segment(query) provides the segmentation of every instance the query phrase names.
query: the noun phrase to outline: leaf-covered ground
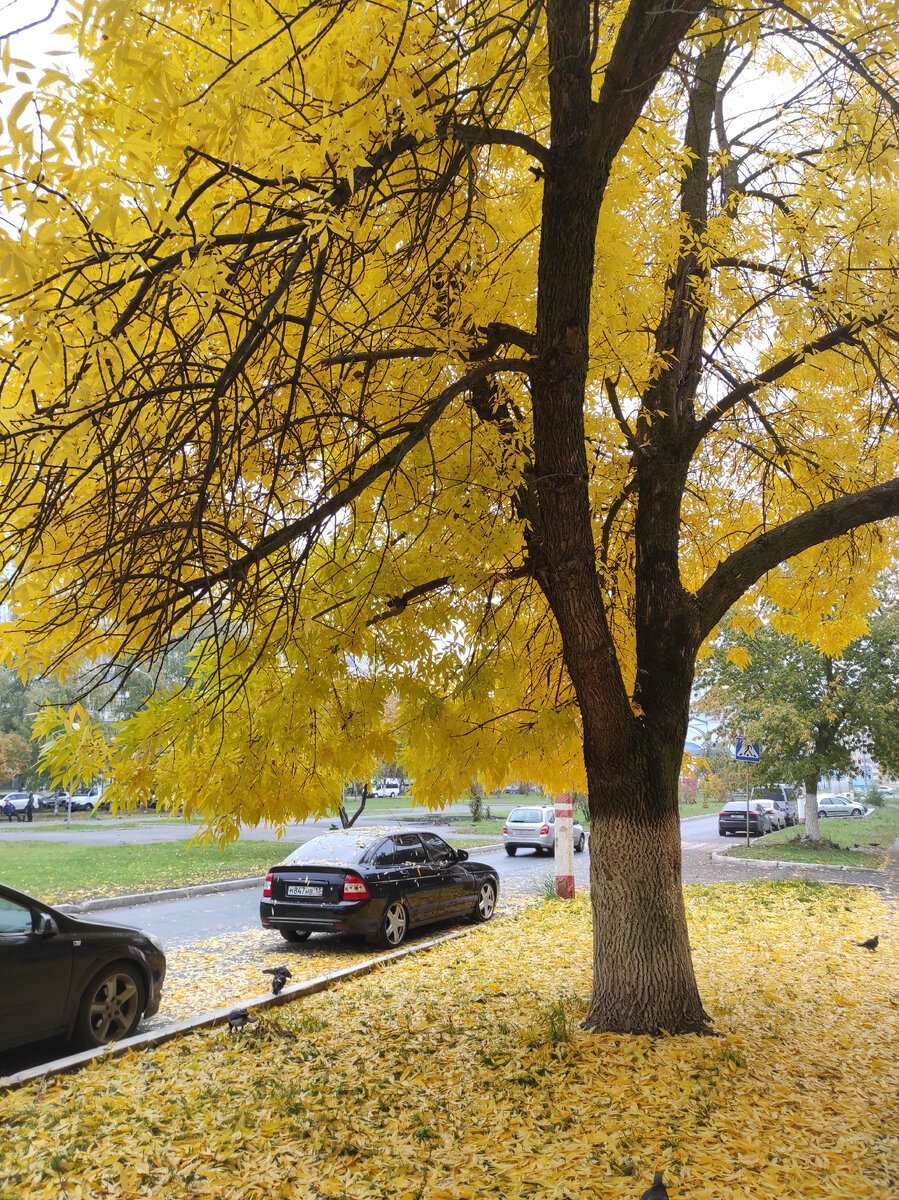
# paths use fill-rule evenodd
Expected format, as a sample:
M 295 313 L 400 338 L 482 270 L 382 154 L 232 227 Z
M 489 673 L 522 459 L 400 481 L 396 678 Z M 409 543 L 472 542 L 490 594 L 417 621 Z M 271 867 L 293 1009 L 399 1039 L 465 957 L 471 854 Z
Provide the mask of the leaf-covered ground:
M 0 1102 L 6 1132 L 0 1146 L 0 1194 L 7 1200 L 216 1197 L 225 1200 L 346 1197 L 350 1200 L 493 1200 L 639 1197 L 655 1169 L 664 1169 L 673 1200 L 734 1200 L 740 1198 L 888 1200 L 899 1185 L 899 918 L 872 892 L 798 884 L 748 883 L 686 889 L 702 996 L 722 1036 L 657 1038 L 589 1035 L 579 1027 L 589 991 L 590 944 L 588 900 L 545 903 L 363 979 L 269 1012 L 239 1035 L 220 1027 L 6 1095 Z M 882 938 L 876 954 L 853 945 L 876 931 Z

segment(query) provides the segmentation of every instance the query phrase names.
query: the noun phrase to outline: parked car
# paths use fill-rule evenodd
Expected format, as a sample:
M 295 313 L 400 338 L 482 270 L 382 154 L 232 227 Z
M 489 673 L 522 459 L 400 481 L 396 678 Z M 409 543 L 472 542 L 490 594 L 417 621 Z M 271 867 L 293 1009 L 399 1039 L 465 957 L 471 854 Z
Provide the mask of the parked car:
M 100 804 L 104 789 L 99 785 L 93 785 L 89 788 L 80 790 L 71 794 L 70 798 L 66 795 L 60 802 L 60 808 L 73 811 L 91 811 Z
M 719 836 L 728 836 L 732 834 L 746 835 L 747 827 L 747 802 L 743 800 L 732 800 L 725 803 L 718 816 Z M 771 832 L 773 827 L 770 818 L 761 801 L 750 800 L 748 806 L 749 836 L 759 836 Z
M 753 789 L 752 793 L 754 798 L 773 800 L 782 814 L 785 826 L 797 826 L 799 822 L 799 810 L 795 789 L 786 784 L 778 784 L 762 789 Z
M 826 793 L 817 795 L 818 818 L 827 817 L 862 818 L 867 810 L 864 804 L 845 795 L 828 794 Z
M 539 852 L 553 854 L 555 849 L 555 811 L 553 806 L 535 806 L 516 807 L 509 814 L 503 829 L 503 841 L 506 852 L 511 856 L 516 854 L 519 848 L 532 848 Z M 579 822 L 573 821 L 573 841 L 575 851 L 582 852 L 586 844 L 585 831 Z
M 132 1035 L 141 1019 L 158 1012 L 166 969 L 166 959 L 159 939 L 133 928 L 92 922 L 75 917 L 0 883 L 0 1035 L 0 1051 L 61 1035 L 80 1049 L 96 1048 Z
M 765 797 L 761 797 L 753 801 L 762 807 L 768 815 L 773 830 L 778 830 L 786 827 L 786 815 L 784 809 L 778 806 L 778 802 L 772 799 Z
M 262 927 L 278 930 L 287 942 L 306 940 L 313 932 L 345 932 L 364 936 L 387 948 L 398 947 L 411 929 L 459 916 L 478 922 L 492 918 L 499 893 L 499 874 L 489 865 L 469 861 L 466 850 L 456 850 L 435 833 L 373 828 L 340 831 L 319 836 L 302 845 L 267 873 L 260 905 Z
M 388 778 L 374 788 L 373 792 L 373 796 L 382 798 L 387 797 L 398 797 L 401 793 L 401 785 L 399 780 L 394 778 Z

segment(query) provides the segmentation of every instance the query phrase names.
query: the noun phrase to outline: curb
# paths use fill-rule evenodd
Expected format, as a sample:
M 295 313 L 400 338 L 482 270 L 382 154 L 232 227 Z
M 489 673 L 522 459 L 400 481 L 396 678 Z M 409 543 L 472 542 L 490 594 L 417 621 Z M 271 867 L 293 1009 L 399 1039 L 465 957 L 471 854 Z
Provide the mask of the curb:
M 710 856 L 713 861 L 732 865 L 751 866 L 778 869 L 794 868 L 804 870 L 866 871 L 884 874 L 884 868 L 866 867 L 860 865 L 812 863 L 793 861 L 769 860 L 730 857 L 726 852 L 714 851 Z
M 429 950 L 444 943 L 467 936 L 472 930 L 465 929 L 456 931 L 327 974 L 284 989 L 279 995 L 265 994 L 173 1024 L 129 1038 L 100 1049 L 78 1053 L 16 1073 L 0 1079 L 0 1088 L 10 1090 L 37 1080 L 76 1071 L 94 1061 L 115 1059 L 128 1053 L 163 1044 L 193 1030 L 224 1025 L 235 1006 L 257 1010 L 266 1010 L 312 994 L 328 990 L 344 981 L 363 976 L 411 955 Z
M 111 909 L 137 906 L 157 902 L 252 888 L 263 886 L 265 876 L 259 876 L 207 884 L 188 885 L 177 888 L 164 889 L 156 891 L 96 898 L 73 902 L 66 902 L 53 906 L 65 911 L 74 913 L 104 909 Z

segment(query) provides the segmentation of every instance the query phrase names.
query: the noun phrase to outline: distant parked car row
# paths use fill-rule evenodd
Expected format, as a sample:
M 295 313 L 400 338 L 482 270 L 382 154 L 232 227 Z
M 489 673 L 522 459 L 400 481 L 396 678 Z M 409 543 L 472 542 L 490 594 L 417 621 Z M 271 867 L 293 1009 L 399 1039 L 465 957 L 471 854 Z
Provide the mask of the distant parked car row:
M 749 836 L 760 836 L 772 832 L 775 826 L 763 800 L 752 800 L 731 800 L 726 803 L 721 810 L 718 817 L 719 836 L 741 835 L 746 836 L 748 823 Z
M 752 798 L 749 803 L 749 836 L 758 836 L 799 823 L 797 803 L 789 795 L 786 789 L 770 789 L 761 796 Z M 868 811 L 866 805 L 850 796 L 822 793 L 817 796 L 817 809 L 819 818 L 863 818 Z M 747 830 L 747 803 L 745 799 L 735 799 L 726 803 L 719 814 L 719 835 L 741 834 L 745 837 Z

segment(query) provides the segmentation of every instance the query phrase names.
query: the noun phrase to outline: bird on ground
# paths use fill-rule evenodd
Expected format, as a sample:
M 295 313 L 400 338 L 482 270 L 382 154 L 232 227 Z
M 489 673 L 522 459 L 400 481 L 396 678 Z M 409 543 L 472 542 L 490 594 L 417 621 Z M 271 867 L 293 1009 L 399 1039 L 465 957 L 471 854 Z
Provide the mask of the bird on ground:
M 250 1014 L 246 1008 L 239 1008 L 232 1011 L 227 1018 L 228 1022 L 229 1028 L 233 1030 L 239 1030 L 244 1028 L 250 1023 L 254 1022 L 258 1019 Z
M 864 949 L 865 948 L 871 951 L 875 951 L 879 943 L 879 935 L 876 935 L 856 944 Z
M 659 1171 L 654 1172 L 653 1185 L 642 1194 L 641 1200 L 669 1200 L 669 1194 L 663 1182 L 663 1173 Z
M 266 969 L 262 972 L 273 976 L 272 983 L 272 990 L 273 994 L 278 995 L 283 989 L 288 979 L 292 977 L 289 969 L 285 966 L 281 965 L 276 967 Z

